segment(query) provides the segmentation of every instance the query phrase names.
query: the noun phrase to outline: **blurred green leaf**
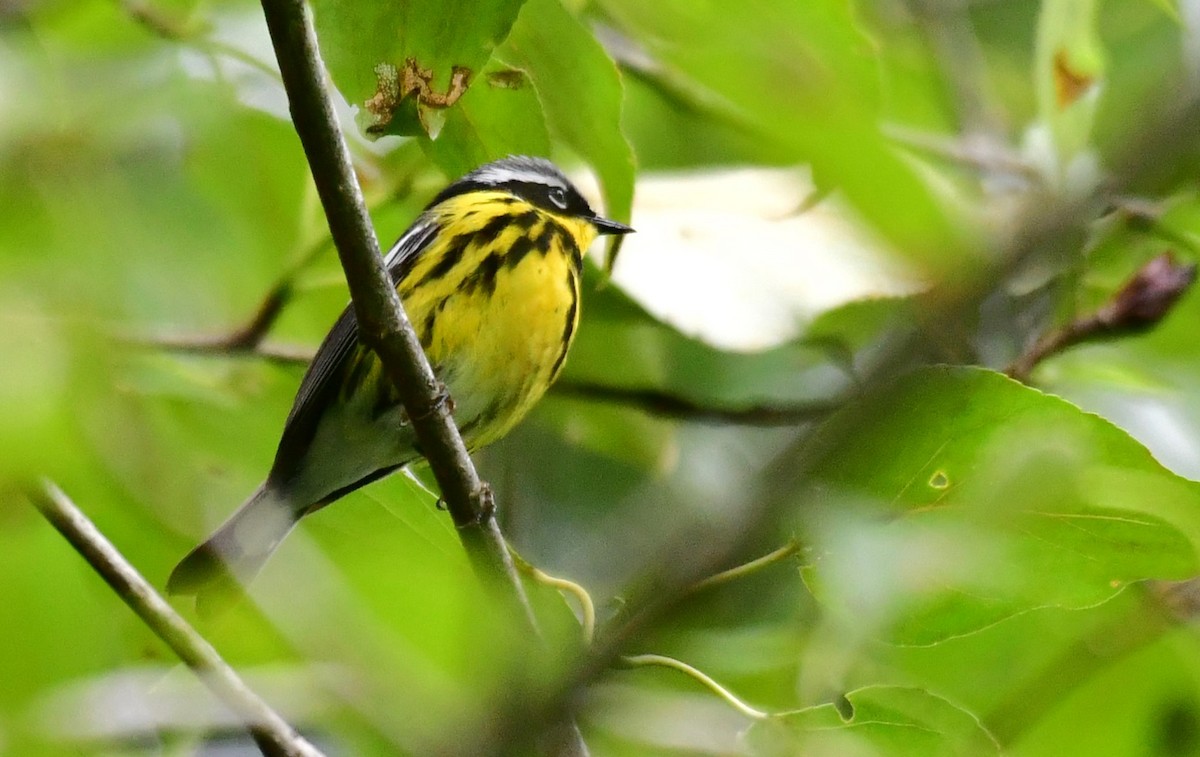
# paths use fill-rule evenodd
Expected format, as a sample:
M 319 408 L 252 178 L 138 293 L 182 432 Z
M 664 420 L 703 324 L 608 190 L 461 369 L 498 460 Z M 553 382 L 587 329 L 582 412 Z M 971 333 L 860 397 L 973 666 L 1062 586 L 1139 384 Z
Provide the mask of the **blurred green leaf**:
M 818 186 L 838 189 L 913 262 L 936 267 L 952 263 L 948 251 L 959 249 L 964 238 L 924 182 L 880 131 L 879 69 L 870 38 L 861 29 L 851 4 L 842 0 L 819 0 L 801 3 L 779 0 L 757 3 L 752 12 L 732 13 L 722 2 L 679 0 L 650 4 L 629 0 L 604 0 L 598 4 L 615 21 L 619 29 L 645 45 L 655 64 L 689 78 L 739 116 L 763 139 L 772 140 L 785 147 L 792 160 L 811 162 Z
M 821 601 L 855 615 L 858 629 L 896 643 L 921 645 L 972 632 L 1019 613 L 1046 606 L 1082 608 L 1106 601 L 1130 582 L 1151 578 L 1186 578 L 1200 570 L 1200 485 L 1179 478 L 1159 465 L 1144 448 L 1116 427 L 1067 403 L 990 372 L 976 369 L 935 368 L 918 371 L 833 418 L 816 441 L 821 457 L 805 499 L 822 506 L 815 561 L 804 574 Z
M 781 715 L 753 724 L 747 737 L 763 755 L 798 754 L 859 755 L 863 757 L 885 757 L 893 755 L 921 755 L 931 757 L 973 757 L 1000 753 L 1000 746 L 974 715 L 942 698 L 920 689 L 883 686 L 872 686 L 850 692 L 837 704 L 827 704 Z
M 563 403 L 551 395 L 538 410 L 538 418 L 541 425 L 550 429 L 568 443 L 619 463 L 624 463 L 658 473 L 671 469 L 677 461 L 678 449 L 672 442 L 672 430 L 670 425 L 633 409 L 623 408 L 613 403 L 597 402 L 585 410 L 572 403 Z
M 893 343 L 898 334 L 911 333 L 917 331 L 918 300 L 911 297 L 876 297 L 851 302 L 824 312 L 812 322 L 801 337 L 802 344 L 822 349 L 830 361 L 855 376 L 868 375 L 870 363 L 884 347 Z
M 1032 757 L 1049 757 L 1075 750 L 1096 757 L 1121 757 L 1134 754 L 1159 755 L 1194 755 L 1200 752 L 1200 725 L 1196 714 L 1200 706 L 1200 689 L 1196 684 L 1200 669 L 1190 648 L 1194 642 L 1194 631 L 1188 627 L 1168 632 L 1145 646 L 1110 661 L 1069 696 L 1050 700 L 1048 710 L 1040 713 L 1041 717 L 1013 743 L 1013 752 Z M 1120 713 L 1120 717 L 1097 717 L 1097 713 Z
M 526 72 L 536 88 L 551 131 L 588 162 L 598 175 L 603 190 L 607 214 L 616 220 L 629 221 L 633 197 L 634 159 L 632 151 L 621 130 L 623 90 L 615 65 L 585 27 L 565 10 L 559 0 L 530 0 L 525 5 L 508 39 L 497 53 L 501 58 Z

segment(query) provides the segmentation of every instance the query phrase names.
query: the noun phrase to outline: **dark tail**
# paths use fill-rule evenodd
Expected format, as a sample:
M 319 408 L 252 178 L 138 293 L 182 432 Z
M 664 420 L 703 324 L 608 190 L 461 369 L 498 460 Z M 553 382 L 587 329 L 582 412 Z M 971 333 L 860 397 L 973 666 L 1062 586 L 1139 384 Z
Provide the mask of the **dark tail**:
M 193 550 L 175 567 L 167 582 L 167 591 L 173 594 L 195 595 L 198 609 L 203 615 L 206 607 L 216 609 L 229 598 L 240 595 L 241 587 L 255 577 L 272 553 L 297 522 L 299 515 L 289 501 L 264 484 L 205 542 Z

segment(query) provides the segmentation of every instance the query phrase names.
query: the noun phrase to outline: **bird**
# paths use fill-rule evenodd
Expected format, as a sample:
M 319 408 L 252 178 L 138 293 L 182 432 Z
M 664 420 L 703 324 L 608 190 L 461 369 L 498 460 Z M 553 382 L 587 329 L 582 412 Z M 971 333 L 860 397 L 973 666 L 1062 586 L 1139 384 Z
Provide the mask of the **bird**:
M 579 323 L 582 267 L 586 251 L 599 235 L 625 235 L 634 229 L 596 214 L 578 190 L 552 162 L 538 157 L 508 156 L 472 170 L 440 191 L 390 249 L 384 262 L 436 376 L 449 393 L 454 419 L 469 450 L 478 449 L 504 436 L 537 402 L 560 373 Z M 224 597 L 251 581 L 299 520 L 348 494 L 421 458 L 414 433 L 394 387 L 376 354 L 360 341 L 353 306 L 347 306 L 321 343 L 300 384 L 266 478 L 254 492 L 208 539 L 187 554 L 171 573 L 166 586 L 170 594 L 195 595 L 197 605 L 222 606 Z

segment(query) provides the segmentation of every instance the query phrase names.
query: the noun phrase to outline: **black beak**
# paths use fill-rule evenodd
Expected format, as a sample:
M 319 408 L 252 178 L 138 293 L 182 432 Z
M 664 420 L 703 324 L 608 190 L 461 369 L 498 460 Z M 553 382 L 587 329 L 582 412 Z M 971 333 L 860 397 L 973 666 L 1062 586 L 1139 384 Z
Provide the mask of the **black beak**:
M 597 229 L 599 234 L 604 235 L 623 235 L 636 231 L 631 227 L 615 221 L 609 220 L 598 216 L 590 219 L 591 224 Z

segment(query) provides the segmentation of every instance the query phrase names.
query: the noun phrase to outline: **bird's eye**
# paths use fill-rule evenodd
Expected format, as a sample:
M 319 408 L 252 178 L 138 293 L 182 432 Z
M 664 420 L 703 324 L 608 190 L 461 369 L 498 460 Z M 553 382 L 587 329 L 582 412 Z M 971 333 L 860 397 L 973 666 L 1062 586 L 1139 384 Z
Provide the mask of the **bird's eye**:
M 567 201 L 565 191 L 562 187 L 551 187 L 548 191 L 548 197 L 551 202 L 560 209 L 565 210 L 567 209 Z

